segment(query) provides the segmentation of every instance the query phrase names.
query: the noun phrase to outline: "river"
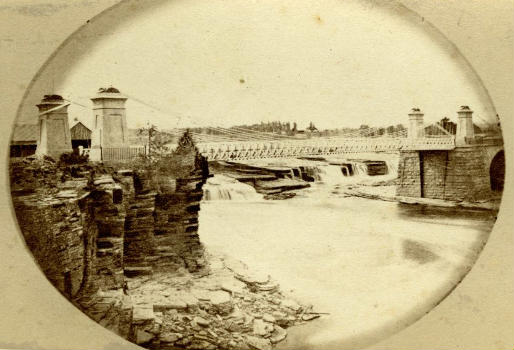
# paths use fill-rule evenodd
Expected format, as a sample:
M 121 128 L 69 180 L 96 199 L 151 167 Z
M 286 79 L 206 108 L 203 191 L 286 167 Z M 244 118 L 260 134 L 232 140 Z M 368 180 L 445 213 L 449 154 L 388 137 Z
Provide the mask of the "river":
M 206 188 L 211 191 L 209 198 L 201 203 L 199 236 L 208 249 L 218 251 L 244 261 L 253 269 L 265 271 L 280 283 L 282 290 L 304 303 L 313 304 L 316 311 L 328 314 L 316 320 L 289 330 L 288 339 L 278 345 L 278 349 L 317 348 L 353 348 L 366 346 L 398 331 L 415 321 L 437 304 L 462 278 L 475 261 L 492 228 L 495 218 L 494 213 L 487 211 L 404 205 L 392 202 L 345 196 L 339 189 L 347 183 L 347 179 L 336 180 L 341 174 L 326 168 L 320 172 L 326 175 L 309 188 L 299 191 L 296 197 L 285 200 L 265 200 L 249 185 L 231 183 L 218 174 Z M 369 181 L 366 176 L 354 181 Z M 214 194 L 222 188 L 225 194 Z

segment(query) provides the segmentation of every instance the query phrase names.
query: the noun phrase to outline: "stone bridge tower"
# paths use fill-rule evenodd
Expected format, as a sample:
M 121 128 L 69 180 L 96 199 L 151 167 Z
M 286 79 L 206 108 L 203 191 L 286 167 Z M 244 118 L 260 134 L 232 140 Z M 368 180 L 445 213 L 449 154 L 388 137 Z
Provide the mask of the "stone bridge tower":
M 61 96 L 57 95 L 45 95 L 40 104 L 37 105 L 39 112 L 39 132 L 37 144 L 36 154 L 40 156 L 45 155 L 58 159 L 62 153 L 72 152 L 71 137 L 68 120 L 68 113 L 67 109 L 69 104 L 66 104 Z
M 101 160 L 101 148 L 124 148 L 129 146 L 128 141 L 128 132 L 126 120 L 126 114 L 125 103 L 127 99 L 115 88 L 111 87 L 109 88 L 100 88 L 96 96 L 91 99 L 93 103 L 93 128 L 91 144 L 91 151 L 90 158 L 93 160 Z
M 457 111 L 458 116 L 458 120 L 456 134 L 456 146 L 464 146 L 468 143 L 472 143 L 474 139 L 474 127 L 473 123 L 472 118 L 473 111 L 467 106 L 461 106 L 460 110 Z
M 471 201 L 498 198 L 503 190 L 505 166 L 503 147 L 503 141 L 499 130 L 492 134 L 475 135 L 472 117 L 473 111 L 467 106 L 462 106 L 457 112 L 458 122 L 455 136 L 449 135 L 444 137 L 454 138 L 453 145 L 446 143 L 437 144 L 437 139 L 430 143 L 416 142 L 424 136 L 423 115 L 418 109 L 414 109 L 409 115 L 409 142 L 400 152 L 397 187 L 396 192 L 397 196 L 409 197 L 441 199 L 453 201 Z
M 421 138 L 424 137 L 424 115 L 419 108 L 412 108 L 411 112 L 408 114 L 409 118 L 408 134 L 408 138 L 411 139 Z

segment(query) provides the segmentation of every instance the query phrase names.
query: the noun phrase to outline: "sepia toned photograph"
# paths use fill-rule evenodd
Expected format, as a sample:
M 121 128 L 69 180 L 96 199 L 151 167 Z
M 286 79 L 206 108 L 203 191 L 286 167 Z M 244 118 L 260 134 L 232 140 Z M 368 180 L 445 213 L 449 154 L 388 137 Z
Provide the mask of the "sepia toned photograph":
M 441 303 L 469 273 L 485 246 L 498 216 L 505 183 L 505 154 L 501 116 L 479 76 L 458 48 L 423 17 L 393 1 L 205 1 L 201 0 L 153 1 L 126 0 L 95 17 L 66 40 L 35 77 L 19 105 L 9 142 L 8 177 L 13 211 L 21 236 L 42 274 L 74 307 L 111 332 L 145 349 L 351 349 L 367 347 L 408 327 Z M 60 11 L 68 5 L 58 1 L 43 7 L 11 4 L 11 11 Z

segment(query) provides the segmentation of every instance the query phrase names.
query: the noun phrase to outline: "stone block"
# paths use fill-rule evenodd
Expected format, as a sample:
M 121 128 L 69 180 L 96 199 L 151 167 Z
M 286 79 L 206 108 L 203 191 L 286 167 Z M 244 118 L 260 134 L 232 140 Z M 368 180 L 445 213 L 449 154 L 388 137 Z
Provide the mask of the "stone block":
M 140 325 L 144 324 L 153 323 L 155 319 L 155 316 L 153 308 L 151 305 L 137 305 L 133 307 L 132 322 L 135 325 Z

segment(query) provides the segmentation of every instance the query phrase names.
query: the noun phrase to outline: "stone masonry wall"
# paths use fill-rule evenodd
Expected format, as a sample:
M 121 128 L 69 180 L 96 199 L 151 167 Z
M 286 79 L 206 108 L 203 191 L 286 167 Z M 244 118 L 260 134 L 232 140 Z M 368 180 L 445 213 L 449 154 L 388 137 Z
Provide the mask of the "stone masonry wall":
M 473 201 L 489 199 L 493 196 L 490 186 L 488 157 L 486 155 L 486 148 L 477 146 L 455 148 L 451 151 L 401 151 L 398 171 L 397 196 L 432 198 L 457 201 Z
M 444 199 L 447 187 L 451 188 L 451 186 L 445 186 L 446 183 L 448 172 L 451 168 L 451 156 L 450 152 L 444 151 L 430 151 L 428 152 L 421 152 L 423 171 L 423 196 L 426 198 L 435 198 Z
M 444 191 L 444 195 L 443 199 L 452 200 L 462 200 L 471 201 L 487 199 L 493 195 L 490 187 L 489 170 L 489 164 L 486 163 L 487 159 L 484 155 L 485 149 L 480 147 L 469 147 L 467 148 L 458 148 L 453 151 L 449 152 L 448 161 L 449 166 L 447 170 L 446 179 L 446 185 Z
M 421 197 L 420 165 L 419 153 L 416 151 L 401 151 L 400 155 L 398 173 L 398 181 L 396 187 L 396 193 L 398 196 L 413 197 Z

